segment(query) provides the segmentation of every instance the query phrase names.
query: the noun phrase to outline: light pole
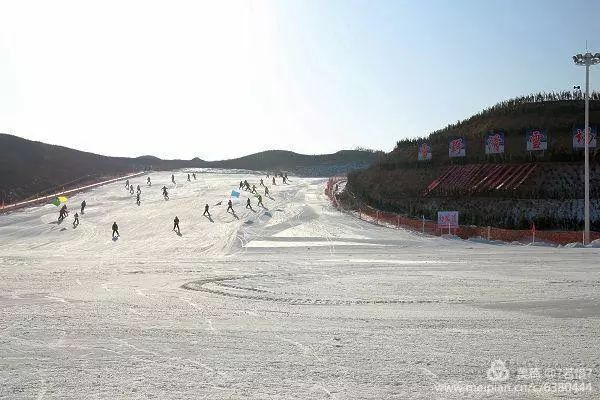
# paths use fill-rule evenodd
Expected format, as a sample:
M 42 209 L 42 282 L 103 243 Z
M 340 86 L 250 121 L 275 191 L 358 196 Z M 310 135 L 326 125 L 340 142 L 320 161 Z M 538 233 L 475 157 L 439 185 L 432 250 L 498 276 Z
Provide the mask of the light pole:
M 586 70 L 586 82 L 585 105 L 585 125 L 584 130 L 585 162 L 585 174 L 584 178 L 585 182 L 584 203 L 584 227 L 583 244 L 585 245 L 590 243 L 590 210 L 589 187 L 589 141 L 590 137 L 589 118 L 589 66 L 600 63 L 600 53 L 592 54 L 588 52 L 586 53 L 573 56 L 573 60 L 576 65 L 585 66 Z

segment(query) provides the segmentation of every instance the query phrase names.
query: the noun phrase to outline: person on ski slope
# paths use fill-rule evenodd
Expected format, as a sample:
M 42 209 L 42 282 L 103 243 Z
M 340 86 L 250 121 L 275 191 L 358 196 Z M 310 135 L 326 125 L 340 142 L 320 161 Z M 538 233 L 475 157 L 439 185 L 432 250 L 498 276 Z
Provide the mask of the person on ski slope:
M 112 226 L 112 236 L 114 239 L 116 233 L 117 237 L 121 236 L 120 235 L 118 231 L 118 226 L 116 222 L 117 221 L 115 221 Z

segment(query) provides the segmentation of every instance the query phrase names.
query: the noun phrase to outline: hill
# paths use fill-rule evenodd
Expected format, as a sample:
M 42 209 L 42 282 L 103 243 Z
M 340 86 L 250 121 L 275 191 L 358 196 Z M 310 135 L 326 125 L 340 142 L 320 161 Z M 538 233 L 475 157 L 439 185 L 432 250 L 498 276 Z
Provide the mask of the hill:
M 384 162 L 391 166 L 413 164 L 417 163 L 418 143 L 428 142 L 432 148 L 432 164 L 487 162 L 565 161 L 576 161 L 582 159 L 582 151 L 573 151 L 571 134 L 574 126 L 584 126 L 584 101 L 569 92 L 562 93 L 549 93 L 520 97 L 499 103 L 469 118 L 433 132 L 424 138 L 407 139 L 398 141 L 394 150 L 386 156 Z M 484 149 L 484 135 L 491 130 L 501 130 L 505 132 L 505 156 L 486 155 Z M 544 129 L 548 136 L 548 151 L 532 153 L 527 151 L 525 133 L 531 129 Z M 448 155 L 448 140 L 455 137 L 464 137 L 467 142 L 466 157 L 450 159 Z M 590 125 L 600 124 L 600 93 L 592 92 L 590 104 Z M 600 153 L 597 149 L 591 155 L 597 158 Z
M 209 162 L 210 166 L 216 168 L 260 170 L 277 171 L 289 171 L 295 174 L 305 176 L 330 176 L 342 173 L 346 173 L 352 170 L 365 168 L 371 165 L 383 153 L 366 150 L 344 150 L 332 154 L 314 155 L 307 155 L 281 150 L 270 150 L 234 159 L 221 161 Z
M 350 173 L 346 200 L 355 205 L 365 204 L 384 210 L 398 212 L 417 217 L 425 216 L 434 220 L 438 210 L 459 210 L 462 222 L 512 228 L 528 227 L 534 220 L 542 228 L 578 229 L 582 219 L 582 208 L 579 203 L 583 196 L 583 152 L 572 148 L 572 128 L 583 123 L 584 109 L 583 100 L 575 93 L 565 92 L 526 96 L 502 102 L 467 119 L 433 132 L 425 138 L 400 140 L 394 150 L 367 169 Z M 600 229 L 600 153 L 597 148 L 591 151 L 592 211 L 593 227 Z M 484 134 L 492 129 L 505 131 L 505 155 L 485 155 Z M 531 129 L 544 129 L 548 136 L 548 150 L 534 153 L 526 150 L 525 133 Z M 448 140 L 459 135 L 467 140 L 466 157 L 450 158 L 448 154 Z M 590 102 L 590 125 L 600 124 L 600 94 L 594 93 Z M 425 142 L 430 144 L 432 157 L 431 161 L 417 161 L 418 145 Z
M 35 195 L 39 196 L 61 190 L 83 185 L 130 172 L 148 170 L 169 170 L 183 168 L 223 168 L 276 171 L 287 171 L 294 174 L 313 176 L 328 176 L 348 172 L 354 169 L 368 167 L 378 156 L 377 152 L 361 150 L 342 151 L 327 155 L 304 155 L 286 151 L 268 151 L 230 160 L 208 162 L 197 158 L 190 160 L 163 160 L 154 156 L 146 155 L 134 158 L 118 157 L 110 157 L 30 140 L 7 134 L 0 134 L 0 202 L 10 203 L 23 200 Z

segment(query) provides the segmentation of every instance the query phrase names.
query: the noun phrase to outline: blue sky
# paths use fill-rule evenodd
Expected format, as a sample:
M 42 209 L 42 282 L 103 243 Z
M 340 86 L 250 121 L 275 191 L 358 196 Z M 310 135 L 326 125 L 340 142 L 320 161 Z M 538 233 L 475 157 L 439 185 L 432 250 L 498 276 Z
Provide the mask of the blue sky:
M 135 156 L 149 153 L 166 158 L 228 158 L 268 149 L 286 149 L 313 154 L 360 146 L 390 151 L 399 138 L 422 136 L 509 97 L 540 91 L 563 90 L 583 82 L 583 69 L 574 66 L 570 56 L 585 49 L 586 38 L 592 51 L 600 53 L 600 1 L 275 1 L 188 2 L 108 1 L 101 4 L 77 2 L 7 2 L 0 5 L 0 131 L 34 139 L 109 155 Z M 592 88 L 599 87 L 600 69 L 591 71 Z

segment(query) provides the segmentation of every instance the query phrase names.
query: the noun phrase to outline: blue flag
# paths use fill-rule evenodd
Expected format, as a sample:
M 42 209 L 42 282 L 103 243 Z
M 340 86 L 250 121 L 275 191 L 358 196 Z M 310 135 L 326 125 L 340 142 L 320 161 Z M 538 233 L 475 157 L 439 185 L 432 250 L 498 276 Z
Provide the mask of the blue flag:
M 239 198 L 240 194 L 240 193 L 234 190 L 232 190 L 231 195 L 231 197 L 234 197 Z

